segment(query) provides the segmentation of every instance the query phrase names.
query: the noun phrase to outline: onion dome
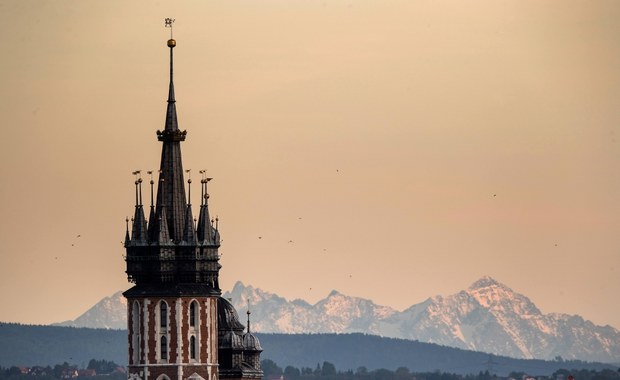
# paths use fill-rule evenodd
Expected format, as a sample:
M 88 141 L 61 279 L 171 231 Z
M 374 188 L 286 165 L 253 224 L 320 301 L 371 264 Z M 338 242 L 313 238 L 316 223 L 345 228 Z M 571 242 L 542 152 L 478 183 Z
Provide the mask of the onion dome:
M 243 345 L 242 337 L 231 330 L 227 331 L 219 341 L 219 349 L 232 349 L 243 350 L 244 346 Z
M 220 332 L 225 331 L 232 331 L 241 334 L 246 327 L 241 323 L 240 323 L 238 314 L 233 305 L 229 301 L 222 297 L 218 297 L 218 328 Z
M 243 336 L 243 344 L 246 350 L 251 351 L 263 351 L 259 341 L 257 337 L 252 334 L 250 328 L 250 317 L 251 313 L 249 303 L 250 305 L 250 300 L 248 299 L 247 322 L 247 332 Z
M 243 335 L 243 346 L 244 346 L 246 350 L 257 351 L 261 351 L 263 350 L 260 344 L 259 340 L 256 336 L 249 332 L 248 332 Z

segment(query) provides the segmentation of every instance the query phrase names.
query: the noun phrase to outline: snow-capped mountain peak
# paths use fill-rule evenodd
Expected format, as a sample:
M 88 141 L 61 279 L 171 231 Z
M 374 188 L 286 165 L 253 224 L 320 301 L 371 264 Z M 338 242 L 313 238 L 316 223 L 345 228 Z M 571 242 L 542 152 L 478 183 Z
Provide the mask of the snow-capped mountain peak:
M 123 329 L 127 328 L 127 299 L 122 294 L 122 290 L 110 296 L 104 298 L 80 316 L 74 320 L 54 324 L 53 325 L 79 327 L 88 327 L 112 329 Z
M 541 315 L 540 310 L 526 297 L 513 291 L 513 290 L 488 276 L 486 276 L 475 282 L 468 288 L 467 293 L 473 297 L 483 307 L 495 312 L 513 312 L 523 316 L 526 315 Z
M 411 339 L 512 357 L 550 359 L 559 355 L 567 359 L 613 362 L 620 362 L 620 332 L 611 326 L 598 326 L 578 316 L 561 314 L 542 314 L 530 299 L 490 277 L 484 276 L 466 289 L 451 295 L 431 297 L 400 312 L 386 306 L 376 305 L 372 300 L 348 296 L 334 290 L 326 297 L 313 305 L 301 299 L 291 301 L 272 293 L 238 282 L 222 297 L 230 299 L 237 310 L 243 312 L 250 306 L 253 331 L 267 333 L 344 333 L 359 332 L 398 338 Z M 64 325 L 89 327 L 126 328 L 126 301 L 120 292 L 102 300 L 74 321 L 67 321 Z

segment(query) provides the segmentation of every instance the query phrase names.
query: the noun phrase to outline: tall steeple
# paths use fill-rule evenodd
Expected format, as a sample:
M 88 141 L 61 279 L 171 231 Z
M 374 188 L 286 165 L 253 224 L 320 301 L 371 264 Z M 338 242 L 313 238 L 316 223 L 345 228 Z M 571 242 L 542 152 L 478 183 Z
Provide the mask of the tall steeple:
M 205 169 L 201 171 L 201 196 L 198 227 L 193 217 L 191 201 L 191 173 L 188 169 L 187 193 L 185 189 L 180 143 L 185 140 L 186 131 L 179 131 L 174 88 L 173 49 L 177 45 L 171 34 L 167 44 L 170 50 L 170 78 L 164 130 L 157 131 L 158 140 L 163 142 L 158 181 L 153 178 L 154 171 L 149 171 L 150 199 L 149 219 L 147 224 L 142 198 L 142 179 L 139 171 L 135 171 L 135 209 L 131 227 L 127 217 L 125 236 L 127 279 L 135 285 L 123 293 L 127 299 L 128 339 L 128 378 L 135 380 L 169 379 L 176 380 L 261 380 L 263 373 L 260 369 L 260 344 L 255 336 L 250 333 L 248 316 L 248 332 L 243 335 L 243 327 L 234 308 L 222 298 L 219 283 L 219 256 L 220 239 L 217 216 L 214 223 L 209 214 L 207 184 L 212 178 L 207 178 Z M 230 332 L 234 346 L 227 347 L 221 335 Z M 166 26 L 171 28 L 173 19 L 166 18 Z M 234 331 L 226 326 L 240 326 Z
M 126 239 L 127 254 L 126 258 L 128 279 L 137 286 L 127 294 L 136 294 L 144 290 L 146 285 L 160 287 L 167 292 L 173 291 L 185 294 L 200 294 L 219 295 L 219 246 L 220 240 L 217 226 L 210 223 L 207 203 L 205 199 L 207 178 L 202 170 L 201 190 L 202 196 L 199 220 L 196 226 L 191 203 L 191 177 L 187 181 L 188 187 L 186 193 L 180 143 L 185 140 L 186 132 L 178 129 L 174 89 L 173 52 L 177 42 L 171 38 L 166 42 L 170 52 L 170 78 L 165 126 L 163 130 L 157 131 L 158 139 L 162 144 L 159 178 L 156 183 L 153 177 L 154 171 L 146 171 L 150 176 L 150 206 L 148 224 L 145 217 L 142 199 L 142 179 L 139 171 L 135 171 L 136 201 L 135 215 L 132 219 L 131 237 Z M 173 20 L 166 18 L 166 25 L 170 27 Z M 191 172 L 187 169 L 188 177 Z
M 185 141 L 186 131 L 180 131 L 178 127 L 173 77 L 173 50 L 177 42 L 171 38 L 167 42 L 170 52 L 170 77 L 165 126 L 163 131 L 157 131 L 158 140 L 163 142 L 160 166 L 159 179 L 159 185 L 157 191 L 157 215 L 161 215 L 161 208 L 165 206 L 167 216 L 166 220 L 171 239 L 176 242 L 183 239 L 186 208 L 186 200 L 180 142 Z

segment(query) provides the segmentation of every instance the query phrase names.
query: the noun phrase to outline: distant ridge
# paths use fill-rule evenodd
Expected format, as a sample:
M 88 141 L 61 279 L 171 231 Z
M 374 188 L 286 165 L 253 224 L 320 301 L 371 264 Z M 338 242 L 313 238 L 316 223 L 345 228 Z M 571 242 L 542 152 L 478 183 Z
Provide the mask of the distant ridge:
M 432 297 L 401 312 L 388 307 L 376 305 L 370 300 L 346 296 L 334 291 L 314 305 L 301 301 L 288 301 L 276 295 L 237 282 L 231 292 L 223 294 L 231 299 L 237 309 L 243 310 L 249 298 L 252 304 L 254 320 L 253 325 L 257 331 L 279 333 L 348 333 L 359 332 L 388 337 L 409 339 L 518 358 L 552 359 L 557 357 L 607 362 L 620 362 L 620 332 L 611 326 L 597 326 L 579 316 L 562 314 L 544 314 L 525 296 L 515 292 L 491 277 L 485 276 L 475 282 L 467 289 L 452 295 Z
M 505 285 L 486 275 L 464 290 L 449 296 L 434 296 L 401 312 L 386 306 L 377 305 L 369 299 L 346 296 L 334 290 L 325 298 L 312 305 L 302 300 L 289 301 L 275 294 L 237 282 L 231 291 L 223 294 L 224 298 L 230 298 L 237 310 L 245 310 L 248 298 L 252 304 L 253 330 L 258 332 L 298 334 L 309 333 L 362 333 L 387 337 L 407 339 L 519 358 L 553 359 L 557 357 L 602 362 L 620 362 L 620 332 L 611 326 L 597 326 L 577 315 L 555 314 L 544 314 L 525 296 L 515 292 Z M 125 301 L 120 292 L 104 299 L 74 321 L 64 321 L 62 325 L 126 329 L 126 310 Z
M 548 361 L 515 359 L 437 345 L 408 340 L 387 338 L 361 334 L 257 334 L 265 351 L 263 359 L 271 359 L 283 368 L 287 366 L 315 368 L 317 363 L 328 361 L 341 370 L 355 370 L 362 366 L 370 370 L 382 368 L 393 370 L 403 366 L 417 372 L 430 372 L 439 371 L 465 375 L 487 370 L 489 360 L 494 363 L 491 373 L 506 377 L 512 371 L 547 376 L 560 369 L 580 369 L 595 370 L 610 369 L 614 371 L 618 368 L 607 364 L 572 361 Z M 122 365 L 127 365 L 127 330 L 77 328 L 54 326 L 34 326 L 0 323 L 0 367 L 23 366 L 51 366 L 65 362 L 83 367 L 93 358 L 110 360 Z
M 74 320 L 51 324 L 53 326 L 84 327 L 91 328 L 119 329 L 127 329 L 127 301 L 120 290 L 111 296 L 104 298 L 84 313 Z

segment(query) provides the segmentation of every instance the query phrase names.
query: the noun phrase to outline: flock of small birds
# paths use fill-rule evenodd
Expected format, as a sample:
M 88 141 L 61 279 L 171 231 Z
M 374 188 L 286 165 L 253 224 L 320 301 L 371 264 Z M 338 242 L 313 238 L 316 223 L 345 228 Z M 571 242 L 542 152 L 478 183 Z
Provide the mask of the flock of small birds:
M 79 234 L 75 237 L 78 238 L 82 237 L 81 236 L 81 234 Z M 75 243 L 72 243 L 71 245 L 72 247 L 75 246 Z

